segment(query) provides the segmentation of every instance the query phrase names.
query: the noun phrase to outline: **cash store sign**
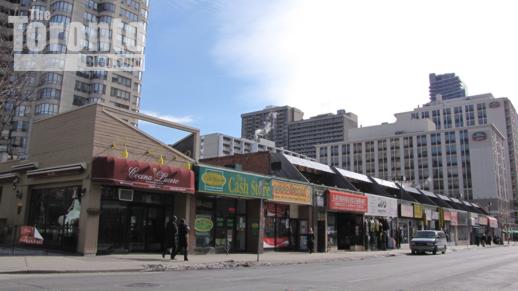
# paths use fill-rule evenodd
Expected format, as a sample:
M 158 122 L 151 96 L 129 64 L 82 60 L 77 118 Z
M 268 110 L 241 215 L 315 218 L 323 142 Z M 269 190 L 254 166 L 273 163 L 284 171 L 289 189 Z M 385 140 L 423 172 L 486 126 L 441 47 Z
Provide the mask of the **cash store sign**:
M 272 199 L 272 192 L 271 179 L 263 176 L 255 175 L 239 172 L 225 170 L 223 169 L 200 166 L 198 170 L 198 191 L 202 192 L 249 198 L 253 198 Z

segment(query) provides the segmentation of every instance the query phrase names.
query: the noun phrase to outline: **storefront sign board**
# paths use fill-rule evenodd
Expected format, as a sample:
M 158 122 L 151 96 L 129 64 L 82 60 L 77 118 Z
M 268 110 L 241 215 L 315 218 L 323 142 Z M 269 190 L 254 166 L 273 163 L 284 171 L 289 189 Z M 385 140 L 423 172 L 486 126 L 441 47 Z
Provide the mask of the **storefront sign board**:
M 423 206 L 420 204 L 415 203 L 414 205 L 413 203 L 414 217 L 415 218 L 421 219 L 423 216 Z
M 492 228 L 498 228 L 498 222 L 496 218 L 492 217 L 488 217 L 489 226 Z
M 400 207 L 400 216 L 403 217 L 413 218 L 414 216 L 413 210 L 414 212 L 414 210 L 412 205 L 410 204 L 401 204 Z
M 432 214 L 432 210 L 427 208 L 425 208 L 425 213 L 426 219 L 427 221 L 431 221 L 433 219 Z
M 178 168 L 141 161 L 131 160 L 127 160 L 122 158 L 108 157 L 97 157 L 93 159 L 92 170 L 92 180 L 98 183 L 142 189 L 150 189 L 168 191 L 194 193 L 194 174 L 191 170 L 184 168 Z
M 451 225 L 456 226 L 458 225 L 458 212 L 456 212 L 452 211 L 451 213 L 450 211 Z
M 444 212 L 444 221 L 451 221 L 451 212 L 446 210 Z
M 330 210 L 343 211 L 364 213 L 368 211 L 368 200 L 367 196 L 356 194 L 338 191 L 328 190 L 328 207 Z
M 42 245 L 44 240 L 40 233 L 39 232 L 35 227 L 31 226 L 21 226 L 19 229 L 20 234 L 19 235 L 18 243 L 28 245 Z
M 278 202 L 292 203 L 299 204 L 312 205 L 312 190 L 311 186 L 303 184 L 283 181 L 282 180 L 272 179 L 272 189 L 273 201 Z
M 271 179 L 263 176 L 234 171 L 230 171 L 218 168 L 214 168 L 205 166 L 200 166 L 198 169 L 198 177 L 197 181 L 198 191 L 200 192 L 249 198 L 272 199 L 272 194 Z
M 366 215 L 370 216 L 391 217 L 397 217 L 398 213 L 397 212 L 397 199 L 389 198 L 370 194 L 366 194 L 368 201 L 368 210 Z

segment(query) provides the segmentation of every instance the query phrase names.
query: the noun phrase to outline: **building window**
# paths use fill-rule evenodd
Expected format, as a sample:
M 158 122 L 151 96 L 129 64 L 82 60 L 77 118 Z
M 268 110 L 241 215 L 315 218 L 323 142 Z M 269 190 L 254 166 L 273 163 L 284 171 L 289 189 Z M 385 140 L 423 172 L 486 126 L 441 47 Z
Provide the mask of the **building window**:
M 455 127 L 458 128 L 463 127 L 464 125 L 464 120 L 463 116 L 462 107 L 460 106 L 454 108 L 454 113 Z
M 73 251 L 76 250 L 77 244 L 79 225 L 79 219 L 81 211 L 80 190 L 81 186 L 73 186 L 71 187 L 40 189 L 33 189 L 30 196 L 29 215 L 28 224 L 36 226 L 43 237 L 45 246 L 51 248 L 64 249 Z
M 111 90 L 111 96 L 114 97 L 126 100 L 129 100 L 131 95 L 130 92 L 126 91 L 116 88 L 112 87 Z
M 35 108 L 35 115 L 53 115 L 58 113 L 58 106 L 54 104 L 37 104 Z
M 466 121 L 466 125 L 469 126 L 474 126 L 475 124 L 475 120 L 474 105 L 466 105 L 465 107 Z
M 117 74 L 114 74 L 112 78 L 112 82 L 123 85 L 127 87 L 131 88 L 132 82 L 133 81 L 129 78 L 127 78 Z
M 47 73 L 45 73 L 40 80 L 40 84 L 52 84 L 61 85 L 63 79 L 63 75 L 57 73 L 51 72 Z
M 57 99 L 59 100 L 61 96 L 61 91 L 57 89 L 53 88 L 44 88 L 40 90 L 39 98 L 42 99 L 46 100 L 51 99 Z
M 350 144 L 343 144 L 342 147 L 341 152 L 342 150 L 342 163 L 341 168 L 348 170 L 351 170 L 351 165 L 350 161 L 351 153 L 350 148 Z
M 72 12 L 72 4 L 64 1 L 58 1 L 53 3 L 52 2 L 51 8 L 52 12 L 57 12 L 57 11 L 61 12 L 68 13 Z
M 74 94 L 73 105 L 77 106 L 81 106 L 86 105 L 90 103 L 88 97 L 79 96 Z
M 445 129 L 450 128 L 452 127 L 452 123 L 451 108 L 445 108 L 444 110 L 443 108 L 443 113 L 444 127 Z
M 433 110 L 432 113 L 432 120 L 435 124 L 437 129 L 441 129 L 441 121 L 440 110 Z
M 483 125 L 487 124 L 487 120 L 486 105 L 485 103 L 480 103 L 482 104 L 477 104 L 478 122 L 479 125 Z

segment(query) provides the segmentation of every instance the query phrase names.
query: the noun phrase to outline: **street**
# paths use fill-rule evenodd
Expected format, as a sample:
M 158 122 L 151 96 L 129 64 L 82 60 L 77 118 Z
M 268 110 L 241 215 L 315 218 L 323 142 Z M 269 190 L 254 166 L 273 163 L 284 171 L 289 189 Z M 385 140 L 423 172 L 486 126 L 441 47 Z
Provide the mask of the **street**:
M 280 266 L 218 270 L 170 272 L 80 274 L 0 275 L 0 290 L 155 290 L 367 290 L 518 290 L 518 247 L 476 248 L 455 252 L 448 252 L 444 255 L 403 255 L 346 262 L 316 263 Z

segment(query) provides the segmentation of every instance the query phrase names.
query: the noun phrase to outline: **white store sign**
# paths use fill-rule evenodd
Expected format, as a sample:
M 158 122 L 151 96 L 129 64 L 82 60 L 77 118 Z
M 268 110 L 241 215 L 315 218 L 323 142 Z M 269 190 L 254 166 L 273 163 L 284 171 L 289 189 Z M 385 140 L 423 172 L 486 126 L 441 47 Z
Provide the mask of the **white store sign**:
M 392 217 L 398 217 L 397 204 L 397 199 L 389 198 L 376 195 L 366 194 L 368 198 L 368 210 L 365 215 L 369 216 Z
M 427 208 L 425 208 L 425 212 L 426 218 L 427 221 L 431 221 L 433 219 L 432 214 L 432 210 Z
M 414 216 L 413 209 L 413 205 L 409 204 L 402 204 L 400 205 L 401 213 L 401 217 L 413 218 Z

